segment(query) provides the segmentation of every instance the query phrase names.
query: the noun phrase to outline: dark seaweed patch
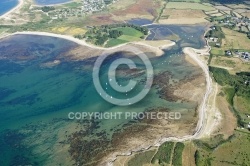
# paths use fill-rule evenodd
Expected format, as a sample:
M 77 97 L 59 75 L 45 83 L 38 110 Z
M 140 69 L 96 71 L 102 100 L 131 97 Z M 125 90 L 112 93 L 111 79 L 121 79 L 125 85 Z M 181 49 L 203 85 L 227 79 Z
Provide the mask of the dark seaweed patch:
M 3 100 L 4 99 L 13 93 L 17 91 L 16 90 L 5 88 L 0 87 L 0 100 Z

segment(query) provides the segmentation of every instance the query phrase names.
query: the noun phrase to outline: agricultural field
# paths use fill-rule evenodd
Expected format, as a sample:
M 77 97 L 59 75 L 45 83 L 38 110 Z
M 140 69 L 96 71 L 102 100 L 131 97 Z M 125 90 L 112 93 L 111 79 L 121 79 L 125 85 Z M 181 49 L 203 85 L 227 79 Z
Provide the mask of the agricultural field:
M 109 39 L 105 45 L 105 47 L 112 47 L 118 45 L 123 44 L 127 42 L 126 40 L 118 39 L 110 39 L 110 41 Z
M 245 9 L 249 8 L 249 6 L 244 4 L 226 4 L 226 6 L 232 9 Z
M 214 10 L 212 11 L 206 11 L 205 14 L 207 14 L 207 15 L 219 13 L 219 10 Z
M 140 0 L 134 1 L 128 0 L 128 2 L 123 2 L 125 3 L 120 2 L 116 3 L 115 4 L 110 6 L 108 9 L 112 16 L 111 19 L 116 21 L 131 20 L 129 19 L 142 18 L 152 20 L 158 17 L 160 10 L 164 5 L 164 1 L 160 0 Z
M 212 139 L 199 141 L 195 141 L 195 146 L 197 150 L 196 150 L 194 154 L 195 160 L 195 165 L 198 166 L 210 165 L 217 166 L 239 165 L 245 165 L 247 166 L 250 162 L 250 150 L 249 152 L 250 144 L 249 145 L 250 138 L 250 134 L 246 132 L 240 130 L 236 130 L 234 134 L 230 137 L 228 139 L 224 140 L 218 135 L 214 138 Z
M 128 161 L 128 166 L 139 166 L 145 164 L 149 164 L 151 163 L 151 159 L 152 159 L 156 152 L 156 150 L 152 150 L 142 153 L 136 154 L 132 159 Z
M 184 144 L 180 142 L 165 142 L 157 149 L 159 150 L 152 150 L 140 153 L 134 155 L 134 157 L 130 159 L 126 165 L 131 166 L 140 166 L 144 165 L 151 166 L 156 166 L 171 165 L 178 166 L 182 164 L 182 157 L 183 151 L 185 148 L 185 144 Z
M 174 149 L 175 143 L 173 142 L 166 142 L 160 146 L 157 152 L 154 156 L 151 162 L 151 163 L 156 164 L 154 163 L 159 164 L 170 164 L 172 159 L 171 156 L 172 158 L 173 147 Z
M 166 8 L 169 9 L 190 9 L 197 10 L 210 11 L 215 10 L 215 8 L 211 6 L 207 6 L 200 3 L 196 3 L 182 2 L 169 2 L 168 4 L 167 2 Z
M 115 2 L 117 3 L 111 4 L 109 6 L 109 10 L 112 11 L 119 10 L 123 10 L 136 3 L 135 2 L 134 0 L 128 0 L 124 1 L 122 0 L 120 1 Z
M 227 28 L 222 28 L 223 31 L 226 37 L 222 41 L 222 48 L 224 48 L 224 50 L 231 49 L 245 49 L 250 50 L 250 46 L 249 44 L 250 40 L 246 35 L 246 34 L 241 33 L 231 30 Z
M 232 165 L 248 165 L 250 162 L 250 150 L 249 152 L 250 146 L 250 134 L 248 133 L 243 132 L 239 131 L 235 131 L 235 136 L 229 141 L 220 146 L 210 155 L 212 159 L 211 162 L 212 165 L 228 166 L 229 164 Z
M 245 122 L 248 123 L 250 122 L 250 118 L 249 118 L 245 115 L 248 114 L 249 116 L 250 112 L 250 107 L 249 98 L 245 98 L 240 96 L 235 96 L 234 99 L 234 103 L 235 107 L 239 112 Z
M 202 10 L 198 10 L 184 9 L 165 9 L 162 14 L 159 20 L 159 23 L 164 24 L 190 24 L 203 23 L 208 21 L 204 18 L 207 17 Z
M 232 9 L 225 6 L 220 5 L 218 6 L 214 6 L 216 9 L 224 11 L 230 11 Z
M 224 56 L 224 51 L 221 51 L 222 54 L 223 52 L 222 56 L 218 56 L 214 55 L 212 59 L 210 64 L 211 66 L 223 68 L 228 70 L 230 72 L 228 73 L 235 74 L 237 72 L 246 71 L 250 71 L 250 64 L 246 62 L 244 62 L 240 59 L 237 57 L 228 57 Z
M 125 43 L 134 41 L 138 41 L 142 40 L 143 37 L 144 39 L 144 34 L 141 32 L 133 28 L 129 27 L 124 27 L 120 28 L 117 28 L 115 29 L 122 32 L 122 35 L 115 39 L 109 39 L 106 44 L 105 47 L 110 47 Z
M 74 36 L 76 35 L 83 34 L 87 31 L 86 29 L 73 27 L 61 26 L 63 27 L 55 27 L 50 30 L 54 33 L 61 34 L 62 34 Z
M 185 147 L 182 154 L 182 165 L 184 166 L 188 165 L 186 166 L 195 166 L 195 161 L 194 154 L 196 150 L 196 148 L 191 140 L 190 142 L 186 142 L 185 145 Z

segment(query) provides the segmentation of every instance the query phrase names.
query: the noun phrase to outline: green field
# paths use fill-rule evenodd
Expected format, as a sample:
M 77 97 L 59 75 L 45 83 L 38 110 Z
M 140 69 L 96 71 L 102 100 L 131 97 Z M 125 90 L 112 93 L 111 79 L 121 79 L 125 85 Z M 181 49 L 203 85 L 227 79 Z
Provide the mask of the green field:
M 110 39 L 109 41 L 108 39 L 107 45 L 106 43 L 105 47 L 111 47 L 121 44 L 128 42 L 126 40 L 118 39 Z
M 234 135 L 227 140 L 226 140 L 219 146 L 213 149 L 211 149 L 204 147 L 207 145 L 203 144 L 195 145 L 197 146 L 197 150 L 194 155 L 195 155 L 195 160 L 196 166 L 205 166 L 203 165 L 211 166 L 209 165 L 216 166 L 221 166 L 236 165 L 247 166 L 250 162 L 250 152 L 249 150 L 250 146 L 249 141 L 250 143 L 250 134 L 242 131 L 238 131 L 236 130 Z M 214 140 L 209 141 L 213 143 Z
M 216 9 L 210 6 L 207 6 L 199 3 L 183 2 L 169 2 L 168 4 L 167 2 L 166 8 L 182 9 L 187 9 L 200 10 L 209 11 L 214 10 Z
M 225 54 L 224 50 L 223 50 L 219 48 L 214 48 L 214 46 L 211 50 L 211 54 L 221 56 L 225 55 Z
M 143 36 L 143 33 L 133 28 L 129 27 L 122 27 L 118 28 L 115 28 L 115 29 L 123 32 L 123 35 L 132 36 L 132 37 L 136 37 L 141 38 L 139 37 Z
M 166 142 L 160 146 L 157 152 L 153 158 L 152 161 L 153 164 L 157 163 L 160 164 L 170 164 L 172 151 L 174 147 L 174 142 Z
M 138 41 L 142 39 L 144 36 L 145 35 L 141 32 L 133 28 L 129 27 L 118 27 L 120 28 L 116 28 L 112 29 L 115 30 L 122 31 L 123 35 L 122 35 L 116 39 L 110 39 L 108 40 L 106 45 L 104 46 L 107 47 L 111 47 L 121 44 L 128 42 Z
M 185 146 L 182 142 L 177 142 L 175 146 L 172 160 L 172 165 L 174 166 L 178 166 L 182 165 L 182 153 Z
M 130 161 L 129 159 L 128 166 L 140 166 L 144 164 L 150 164 L 152 158 L 155 153 L 156 150 L 150 150 L 152 151 L 148 151 L 143 153 L 136 154 Z

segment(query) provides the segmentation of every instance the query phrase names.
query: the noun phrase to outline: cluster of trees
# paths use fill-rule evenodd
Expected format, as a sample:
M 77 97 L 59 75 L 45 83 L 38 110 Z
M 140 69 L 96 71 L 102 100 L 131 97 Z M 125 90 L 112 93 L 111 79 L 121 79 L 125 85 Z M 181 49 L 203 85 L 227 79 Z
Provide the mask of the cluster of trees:
M 118 24 L 104 25 L 100 26 L 102 27 L 96 28 L 98 27 L 93 27 L 93 30 L 98 29 L 105 31 L 109 30 L 110 29 L 118 28 L 123 27 L 130 27 L 135 29 L 141 32 L 145 35 L 147 35 L 149 31 L 147 27 L 140 26 L 132 24 L 124 23 L 120 24 Z
M 109 38 L 115 39 L 123 35 L 123 31 L 117 29 L 119 28 L 126 27 L 130 27 L 135 29 L 141 32 L 145 35 L 149 34 L 148 33 L 148 28 L 130 24 L 112 24 L 110 25 L 103 25 L 99 27 L 97 27 L 95 26 L 90 28 L 85 34 L 86 35 L 77 35 L 74 37 L 81 39 L 85 38 L 88 42 L 91 42 L 97 45 L 103 45 Z
M 123 34 L 123 32 L 115 29 L 108 29 L 106 28 L 102 29 L 98 29 L 94 28 L 89 31 L 83 36 L 77 37 L 78 38 L 86 38 L 88 42 L 89 41 L 95 41 L 93 42 L 97 45 L 102 45 L 110 38 L 111 38 L 115 39 L 119 37 Z
M 245 84 L 245 83 L 247 80 L 250 81 L 250 73 L 245 73 L 247 72 L 241 73 L 237 73 L 236 75 L 232 75 L 225 69 L 218 68 L 212 67 L 209 68 L 212 73 L 213 73 L 213 77 L 214 77 L 217 83 L 223 86 L 228 85 L 234 88 L 238 96 L 246 97 L 250 98 L 250 90 L 249 85 Z
M 48 12 L 56 9 L 54 8 L 56 7 L 50 6 L 45 6 L 40 9 L 44 12 Z
M 220 26 L 216 26 L 212 27 L 212 30 L 208 31 L 208 32 L 205 36 L 206 38 L 213 37 L 221 38 L 225 38 L 225 36 Z

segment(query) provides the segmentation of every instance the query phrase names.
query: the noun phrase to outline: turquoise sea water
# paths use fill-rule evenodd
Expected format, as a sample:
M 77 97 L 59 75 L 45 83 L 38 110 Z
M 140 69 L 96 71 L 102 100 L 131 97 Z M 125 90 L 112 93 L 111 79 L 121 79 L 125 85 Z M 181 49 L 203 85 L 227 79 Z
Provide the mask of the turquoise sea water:
M 0 3 L 0 15 L 3 15 L 4 14 L 13 8 L 18 4 L 18 0 L 1 0 Z
M 70 0 L 34 0 L 36 4 L 41 5 L 50 5 L 64 3 L 72 1 Z
M 92 69 L 96 58 L 91 58 L 79 61 L 74 61 L 67 59 L 64 55 L 70 50 L 76 48 L 76 44 L 66 40 L 50 37 L 30 35 L 17 35 L 0 40 L 0 147 L 0 151 L 6 153 L 0 153 L 0 164 L 5 165 L 25 164 L 40 165 L 51 158 L 50 149 L 58 139 L 56 136 L 60 129 L 72 123 L 72 121 L 67 121 L 69 112 L 122 112 L 129 111 L 142 112 L 149 108 L 162 107 L 167 107 L 173 111 L 187 109 L 191 110 L 195 108 L 195 104 L 186 102 L 173 102 L 161 99 L 157 93 L 157 89 L 153 87 L 147 96 L 139 102 L 131 106 L 123 107 L 113 105 L 102 99 L 95 89 L 92 79 Z M 153 66 L 155 75 L 165 72 L 170 72 L 173 80 L 180 80 L 201 72 L 199 68 L 193 66 L 185 61 L 181 50 L 183 46 L 191 46 L 199 48 L 204 46 L 204 41 L 200 38 L 204 32 L 204 27 L 200 26 L 193 27 L 183 26 L 165 26 L 157 25 L 148 27 L 154 32 L 154 36 L 149 35 L 148 40 L 159 39 L 166 39 L 174 33 L 179 35 L 181 40 L 171 50 L 166 50 L 164 55 L 160 57 L 151 57 L 150 59 Z M 122 126 L 130 121 L 122 118 L 118 120 L 100 120 L 97 126 L 92 127 L 85 139 L 94 139 L 93 135 L 105 132 L 106 137 L 111 138 L 114 131 L 122 128 Z M 125 57 L 129 57 L 124 53 L 118 53 L 109 57 L 101 68 L 100 76 L 102 85 L 107 88 L 107 92 L 113 96 L 118 96 L 117 92 L 113 91 L 111 87 L 105 85 L 108 81 L 107 72 L 110 63 L 118 58 Z M 143 70 L 144 66 L 139 57 L 129 56 L 135 62 L 139 69 Z M 130 78 L 122 77 L 117 80 L 125 85 Z M 135 94 L 143 88 L 142 83 L 130 95 Z M 49 66 L 45 66 L 56 60 L 60 60 L 60 64 Z M 133 77 L 138 81 L 142 81 L 146 76 L 144 75 Z

